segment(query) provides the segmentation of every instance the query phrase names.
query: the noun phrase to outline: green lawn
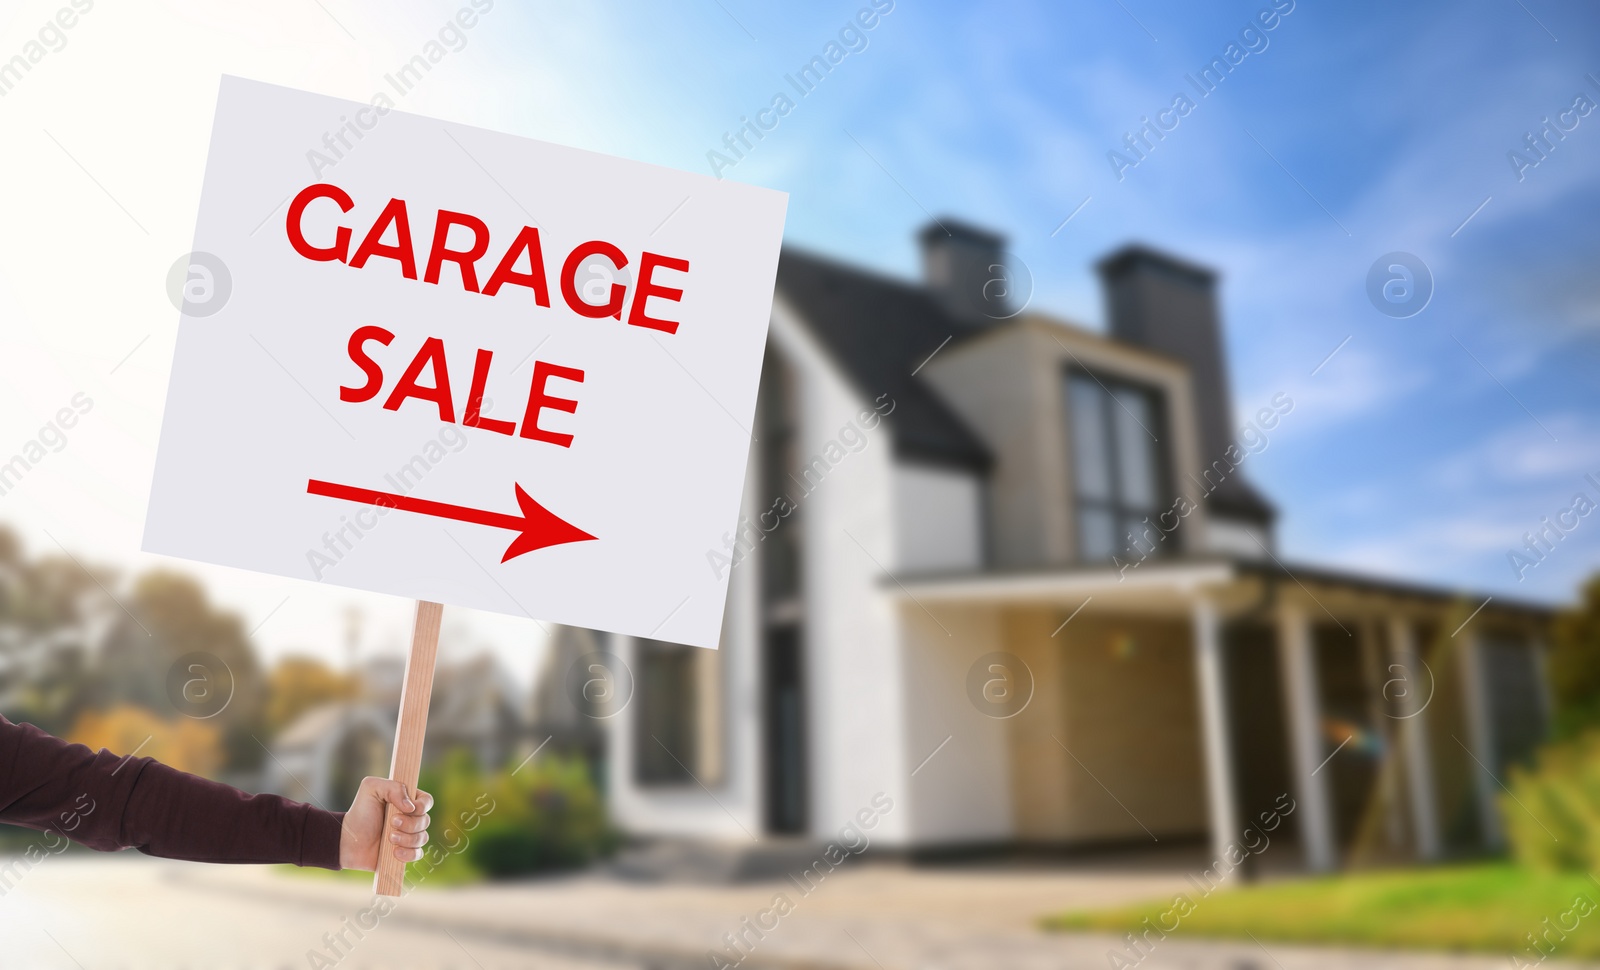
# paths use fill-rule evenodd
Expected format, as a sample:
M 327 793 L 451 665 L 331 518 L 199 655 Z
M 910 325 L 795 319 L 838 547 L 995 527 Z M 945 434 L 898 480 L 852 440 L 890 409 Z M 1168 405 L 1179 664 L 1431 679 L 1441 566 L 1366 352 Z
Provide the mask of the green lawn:
M 1204 898 L 1193 888 L 1187 893 L 1195 906 L 1174 932 L 1180 936 L 1245 938 L 1247 932 L 1262 940 L 1350 944 L 1441 950 L 1464 950 L 1521 955 L 1530 962 L 1539 958 L 1529 953 L 1526 933 L 1542 934 L 1545 918 L 1578 924 L 1556 948 L 1555 956 L 1566 959 L 1600 958 L 1600 885 L 1583 874 L 1543 874 L 1506 864 L 1483 864 L 1345 875 L 1219 890 Z M 1111 931 L 1119 934 L 1138 929 L 1142 920 L 1172 910 L 1172 899 L 1111 909 L 1066 912 L 1044 919 L 1045 928 Z M 1581 916 L 1572 906 L 1579 895 L 1588 900 L 1589 915 Z

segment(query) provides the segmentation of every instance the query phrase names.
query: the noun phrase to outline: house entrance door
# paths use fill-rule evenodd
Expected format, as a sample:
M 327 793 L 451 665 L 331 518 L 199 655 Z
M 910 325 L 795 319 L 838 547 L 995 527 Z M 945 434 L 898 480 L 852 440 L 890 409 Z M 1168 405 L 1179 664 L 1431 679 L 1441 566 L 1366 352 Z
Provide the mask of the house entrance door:
M 807 789 L 803 673 L 799 626 L 785 624 L 769 627 L 765 636 L 763 664 L 763 704 L 766 822 L 767 831 L 780 834 L 800 834 L 807 829 L 806 807 Z

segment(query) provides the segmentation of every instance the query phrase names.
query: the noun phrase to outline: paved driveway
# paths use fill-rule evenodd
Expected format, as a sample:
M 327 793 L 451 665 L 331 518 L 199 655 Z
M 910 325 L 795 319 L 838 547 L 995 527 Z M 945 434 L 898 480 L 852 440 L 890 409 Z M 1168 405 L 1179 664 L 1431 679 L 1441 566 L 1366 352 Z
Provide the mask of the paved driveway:
M 1118 941 L 1106 936 L 1042 934 L 1032 925 L 1039 914 L 1079 903 L 1102 904 L 1166 895 L 1185 886 L 1178 870 L 1138 872 L 1087 867 L 1067 871 L 978 868 L 914 869 L 888 864 L 841 869 L 807 894 L 788 881 L 728 887 L 640 884 L 592 874 L 510 885 L 420 890 L 403 899 L 371 929 L 361 922 L 374 901 L 364 883 L 250 867 L 206 867 L 123 856 L 47 858 L 0 897 L 0 968 L 301 968 L 590 968 L 711 968 L 713 947 L 744 970 L 768 967 L 867 970 L 1037 970 L 1069 967 L 1106 968 Z M 1301 947 L 1207 942 L 1171 936 L 1140 967 L 1250 970 L 1504 968 L 1505 958 L 1383 954 Z M 740 951 L 729 948 L 724 934 L 743 935 Z M 782 916 L 772 908 L 779 893 L 788 901 Z

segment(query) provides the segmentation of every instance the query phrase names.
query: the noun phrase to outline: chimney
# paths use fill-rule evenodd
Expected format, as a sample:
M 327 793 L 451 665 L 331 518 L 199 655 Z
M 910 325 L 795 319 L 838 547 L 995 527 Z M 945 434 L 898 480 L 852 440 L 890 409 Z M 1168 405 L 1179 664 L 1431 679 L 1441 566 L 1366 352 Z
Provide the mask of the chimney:
M 1134 243 L 1114 252 L 1096 264 L 1105 290 L 1109 332 L 1114 338 L 1184 360 L 1189 366 L 1195 396 L 1203 462 L 1222 455 L 1234 438 L 1231 392 L 1222 346 L 1216 291 L 1216 275 L 1213 271 Z
M 923 255 L 924 278 L 930 292 L 954 318 L 973 327 L 1014 316 L 1013 279 L 1004 261 L 1005 237 L 946 217 L 928 225 L 918 233 Z

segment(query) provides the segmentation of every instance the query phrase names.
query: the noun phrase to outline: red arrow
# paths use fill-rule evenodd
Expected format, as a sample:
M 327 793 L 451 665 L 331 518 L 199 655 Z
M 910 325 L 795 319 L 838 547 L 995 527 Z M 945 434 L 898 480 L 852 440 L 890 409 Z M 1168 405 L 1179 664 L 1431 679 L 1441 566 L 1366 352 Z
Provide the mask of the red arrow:
M 502 562 L 531 551 L 553 545 L 597 539 L 547 510 L 533 499 L 518 485 L 514 484 L 516 499 L 522 514 L 500 513 L 317 480 L 308 480 L 308 493 L 510 530 L 519 534 L 506 550 Z

